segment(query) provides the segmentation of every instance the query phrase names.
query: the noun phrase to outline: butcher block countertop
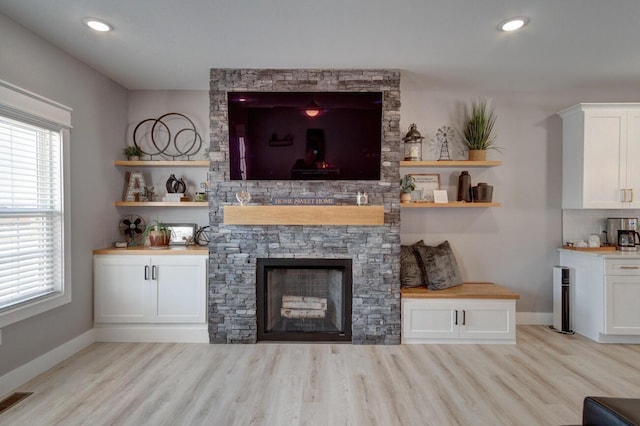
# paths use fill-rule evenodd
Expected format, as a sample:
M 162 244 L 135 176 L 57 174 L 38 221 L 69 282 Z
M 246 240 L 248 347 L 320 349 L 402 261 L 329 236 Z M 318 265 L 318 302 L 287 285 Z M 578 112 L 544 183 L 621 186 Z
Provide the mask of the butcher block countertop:
M 208 246 L 199 246 L 171 246 L 166 249 L 151 249 L 147 247 L 141 246 L 122 248 L 106 248 L 93 250 L 93 255 L 208 255 Z
M 401 289 L 401 297 L 406 298 L 429 298 L 474 299 L 520 299 L 519 294 L 493 283 L 483 282 L 468 282 L 461 285 L 456 286 L 441 290 L 430 290 L 424 287 L 406 288 Z

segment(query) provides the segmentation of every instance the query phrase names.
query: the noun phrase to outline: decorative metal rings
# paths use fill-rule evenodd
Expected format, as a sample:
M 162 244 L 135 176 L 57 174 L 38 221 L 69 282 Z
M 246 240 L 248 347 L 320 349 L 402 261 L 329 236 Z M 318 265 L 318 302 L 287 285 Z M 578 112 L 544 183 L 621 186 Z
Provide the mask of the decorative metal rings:
M 174 112 L 165 114 L 156 119 L 152 118 L 146 119 L 140 122 L 135 128 L 133 134 L 133 142 L 136 147 L 140 148 L 143 154 L 151 157 L 160 156 L 174 160 L 182 158 L 190 159 L 199 152 L 202 147 L 202 139 L 195 126 L 192 120 L 183 114 Z M 172 130 L 173 128 L 174 134 L 172 139 Z

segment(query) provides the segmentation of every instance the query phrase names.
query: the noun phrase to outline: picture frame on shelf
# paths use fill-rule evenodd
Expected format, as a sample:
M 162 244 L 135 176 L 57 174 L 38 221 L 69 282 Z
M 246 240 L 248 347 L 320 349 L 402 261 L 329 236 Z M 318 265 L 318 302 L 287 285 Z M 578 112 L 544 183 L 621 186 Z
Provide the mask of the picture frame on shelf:
M 197 226 L 197 224 L 193 223 L 166 223 L 165 226 L 169 229 L 171 234 L 170 245 L 185 245 L 189 239 L 194 242 Z
M 434 202 L 434 191 L 440 189 L 440 178 L 439 174 L 410 174 L 415 180 L 415 184 L 416 188 L 414 192 L 419 193 L 421 197 L 417 198 L 414 198 L 412 193 L 412 199 L 416 202 Z

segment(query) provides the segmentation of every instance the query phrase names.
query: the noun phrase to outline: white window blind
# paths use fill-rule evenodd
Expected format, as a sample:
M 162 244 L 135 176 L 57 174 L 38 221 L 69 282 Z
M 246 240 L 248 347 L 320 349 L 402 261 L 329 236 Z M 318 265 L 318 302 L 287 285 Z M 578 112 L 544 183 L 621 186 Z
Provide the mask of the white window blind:
M 31 300 L 63 291 L 64 275 L 62 175 L 62 135 L 60 130 L 42 120 L 21 118 L 17 120 L 9 117 L 0 108 L 0 312 Z

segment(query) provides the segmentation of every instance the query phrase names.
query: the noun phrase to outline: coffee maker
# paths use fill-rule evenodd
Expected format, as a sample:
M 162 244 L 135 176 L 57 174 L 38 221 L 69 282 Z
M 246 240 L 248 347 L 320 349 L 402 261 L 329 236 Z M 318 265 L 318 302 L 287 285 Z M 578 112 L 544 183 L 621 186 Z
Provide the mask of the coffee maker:
M 629 251 L 636 251 L 640 243 L 640 238 L 638 235 L 638 218 L 607 218 L 607 242 L 611 245 L 615 245 L 618 250 Z
M 640 246 L 640 236 L 637 231 L 625 230 L 618 230 L 618 242 L 617 249 L 624 251 L 636 251 L 638 246 Z

